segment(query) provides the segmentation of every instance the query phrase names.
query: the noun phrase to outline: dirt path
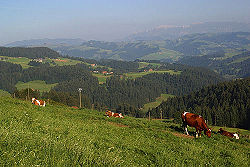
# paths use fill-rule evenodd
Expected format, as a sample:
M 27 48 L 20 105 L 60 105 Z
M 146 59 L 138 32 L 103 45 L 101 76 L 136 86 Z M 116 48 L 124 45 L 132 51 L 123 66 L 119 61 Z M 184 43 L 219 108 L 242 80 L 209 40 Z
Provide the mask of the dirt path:
M 125 125 L 113 122 L 107 122 L 110 124 L 117 127 L 130 127 L 127 125 Z

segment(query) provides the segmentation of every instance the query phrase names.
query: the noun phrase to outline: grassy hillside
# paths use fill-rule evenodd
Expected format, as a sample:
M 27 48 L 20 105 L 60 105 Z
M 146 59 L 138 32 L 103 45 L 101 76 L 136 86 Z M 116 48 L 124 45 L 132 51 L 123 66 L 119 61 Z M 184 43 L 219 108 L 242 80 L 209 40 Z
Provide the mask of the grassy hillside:
M 170 97 L 174 97 L 174 95 L 166 94 L 161 94 L 161 96 L 155 99 L 157 100 L 155 102 L 151 102 L 144 105 L 143 107 L 143 111 L 147 112 L 149 108 L 154 108 L 160 105 L 163 101 L 168 99 Z
M 41 92 L 47 92 L 51 90 L 51 88 L 52 88 L 57 85 L 57 83 L 53 84 L 46 84 L 45 81 L 37 80 L 33 81 L 32 81 L 25 83 L 19 81 L 16 85 L 17 89 L 19 90 L 29 88 L 33 89 L 38 90 Z
M 15 64 L 19 64 L 23 67 L 21 68 L 27 68 L 32 67 L 27 64 L 29 63 L 31 59 L 24 57 L 14 57 L 0 56 L 3 60 L 4 61 L 9 62 Z
M 144 76 L 145 75 L 146 75 L 154 73 L 168 73 L 172 75 L 178 75 L 182 72 L 180 71 L 166 70 L 164 71 L 153 71 L 139 72 L 135 73 L 137 72 L 129 73 L 125 73 L 124 76 L 128 78 L 132 79 Z
M 186 137 L 180 133 L 180 126 L 169 122 L 153 121 L 149 121 L 145 119 L 138 119 L 125 117 L 124 119 L 107 118 L 101 112 L 86 110 L 78 110 L 62 106 L 55 106 L 49 105 L 45 107 L 34 106 L 28 102 L 7 98 L 0 98 L 0 166 L 150 166 L 196 166 L 198 165 L 203 166 L 207 165 L 216 166 L 249 166 L 250 140 L 243 138 L 239 140 L 230 139 L 213 133 L 212 138 L 202 137 L 196 140 L 190 137 Z
M 61 58 L 63 57 L 57 59 L 45 58 L 42 60 L 42 63 L 48 63 L 52 66 L 58 65 L 59 66 L 71 65 L 75 65 L 79 63 L 83 63 L 80 61 L 74 60 L 66 58 Z M 34 59 L 30 59 L 25 57 L 12 57 L 4 56 L 0 56 L 3 60 L 4 61 L 16 64 L 19 64 L 23 67 L 21 68 L 26 68 L 33 67 L 29 65 L 29 62 L 33 60 Z
M 0 97 L 10 97 L 11 96 L 10 93 L 9 93 L 5 91 L 0 89 Z

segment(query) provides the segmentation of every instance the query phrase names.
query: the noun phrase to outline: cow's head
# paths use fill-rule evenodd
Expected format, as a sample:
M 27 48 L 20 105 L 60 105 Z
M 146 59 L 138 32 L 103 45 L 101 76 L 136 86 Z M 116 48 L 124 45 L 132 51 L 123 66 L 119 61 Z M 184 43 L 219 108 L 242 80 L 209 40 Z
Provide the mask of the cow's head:
M 36 99 L 34 98 L 32 98 L 32 102 L 33 104 Z
M 119 115 L 120 118 L 124 118 L 124 117 L 121 112 Z
M 234 133 L 233 136 L 237 139 L 239 139 L 239 135 L 236 133 Z
M 205 130 L 205 135 L 208 135 L 206 136 L 211 137 L 211 129 L 209 128 Z
M 109 110 L 105 112 L 105 115 L 109 116 L 111 113 L 111 111 Z

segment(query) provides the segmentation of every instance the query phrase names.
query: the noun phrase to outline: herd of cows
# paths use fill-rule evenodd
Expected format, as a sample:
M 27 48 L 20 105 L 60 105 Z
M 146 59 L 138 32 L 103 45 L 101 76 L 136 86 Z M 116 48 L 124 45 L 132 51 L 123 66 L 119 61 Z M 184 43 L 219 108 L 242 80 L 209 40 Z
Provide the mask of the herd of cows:
M 204 119 L 199 115 L 187 112 L 183 112 L 181 116 L 183 124 L 183 127 L 187 135 L 189 135 L 187 128 L 187 126 L 194 127 L 196 130 L 196 137 L 197 139 L 200 135 L 201 137 L 201 132 L 204 131 L 204 134 L 209 137 L 211 137 L 211 129 L 209 128 L 208 127 Z M 239 135 L 236 133 L 227 132 L 221 128 L 220 128 L 218 132 L 219 133 L 222 135 L 232 138 L 239 139 Z M 123 118 L 125 117 L 121 114 L 123 113 L 115 113 L 109 110 L 104 114 L 108 117 Z M 32 98 L 32 104 L 45 107 L 45 101 L 36 99 L 37 98 Z

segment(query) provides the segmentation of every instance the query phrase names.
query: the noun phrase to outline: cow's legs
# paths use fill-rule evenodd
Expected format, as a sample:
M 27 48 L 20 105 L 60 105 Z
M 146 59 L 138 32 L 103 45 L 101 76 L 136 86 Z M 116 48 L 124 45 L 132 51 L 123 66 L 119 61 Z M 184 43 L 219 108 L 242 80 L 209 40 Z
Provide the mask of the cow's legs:
M 183 126 L 185 131 L 188 136 L 189 134 L 187 128 L 187 124 L 183 123 Z
M 187 135 L 189 135 L 187 128 L 187 126 L 185 126 L 185 130 Z
M 198 134 L 199 132 L 199 137 L 201 137 L 201 132 L 203 131 L 199 130 Z
M 199 136 L 199 130 L 200 129 L 196 128 L 196 138 L 200 137 Z

